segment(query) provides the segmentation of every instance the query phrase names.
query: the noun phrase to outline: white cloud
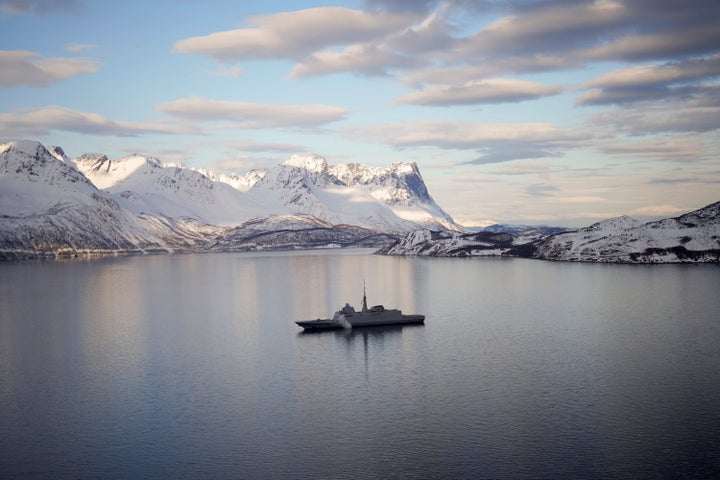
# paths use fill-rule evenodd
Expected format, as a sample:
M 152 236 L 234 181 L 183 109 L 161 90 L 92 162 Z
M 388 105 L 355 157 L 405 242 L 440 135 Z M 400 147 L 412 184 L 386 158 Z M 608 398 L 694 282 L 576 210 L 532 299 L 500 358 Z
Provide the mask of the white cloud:
M 455 105 L 518 102 L 539 98 L 544 96 L 560 94 L 562 90 L 562 86 L 540 84 L 540 83 L 508 78 L 489 78 L 489 79 L 471 82 L 459 85 L 435 85 L 429 86 L 419 91 L 402 96 L 395 103 L 442 106 Z
M 706 19 L 700 19 L 692 27 L 692 34 L 683 28 L 676 28 L 670 31 L 663 31 L 628 35 L 613 42 L 599 44 L 576 53 L 582 57 L 593 60 L 643 60 L 702 53 L 715 50 L 720 43 L 720 30 L 717 23 L 717 19 L 711 15 Z M 688 8 L 695 9 L 693 5 L 687 4 Z M 680 26 L 679 21 L 676 27 Z
M 100 67 L 94 59 L 78 57 L 42 57 L 39 53 L 20 50 L 0 50 L 0 86 L 5 87 L 25 86 L 36 87 L 42 87 L 65 80 L 77 75 L 95 73 Z
M 192 53 L 208 55 L 221 61 L 230 61 L 271 58 L 294 58 L 303 57 L 319 49 L 369 40 L 401 28 L 418 16 L 407 14 L 390 14 L 370 13 L 342 7 L 319 7 L 296 11 L 250 17 L 247 21 L 252 27 L 213 33 L 205 36 L 186 38 L 175 43 L 175 50 L 184 53 Z
M 27 109 L 14 113 L 6 113 L 0 114 L 0 129 L 6 136 L 27 136 L 46 135 L 51 131 L 63 131 L 94 135 L 133 136 L 147 134 L 181 134 L 200 133 L 197 128 L 169 123 L 135 122 L 115 121 L 94 113 L 74 110 L 57 106 L 47 106 L 38 108 Z
M 677 62 L 672 62 L 659 65 L 644 65 L 614 70 L 586 83 L 585 86 L 591 88 L 645 87 L 649 86 L 671 84 L 697 80 L 720 75 L 720 53 L 706 57 L 699 57 Z
M 198 122 L 226 122 L 231 121 L 240 123 L 233 124 L 231 128 L 266 128 L 296 126 L 294 127 L 312 127 L 344 119 L 350 111 L 340 107 L 325 105 L 276 105 L 207 99 L 198 97 L 180 99 L 156 105 L 156 109 L 164 113 Z
M 403 83 L 412 86 L 420 86 L 426 84 L 461 84 L 506 73 L 522 73 L 559 70 L 579 67 L 579 63 L 566 58 L 543 55 L 529 55 L 521 57 L 506 57 L 495 59 L 491 62 L 474 65 L 452 66 L 434 66 L 409 73 L 402 79 Z
M 596 41 L 598 35 L 624 22 L 627 16 L 627 10 L 623 2 L 608 0 L 570 3 L 566 2 L 550 2 L 527 8 L 510 15 L 502 17 L 473 35 L 460 42 L 458 51 L 459 55 L 478 54 L 502 57 L 507 55 L 545 53 L 559 51 L 566 51 L 574 46 L 593 45 Z
M 390 50 L 380 45 L 368 44 L 354 44 L 341 51 L 321 51 L 296 64 L 291 72 L 290 77 L 303 77 L 324 75 L 347 71 L 357 72 L 366 75 L 380 76 L 387 75 L 387 68 L 409 68 L 417 66 L 421 61 Z
M 591 137 L 587 132 L 565 129 L 556 125 L 545 123 L 490 124 L 467 122 L 430 121 L 412 121 L 407 122 L 343 129 L 350 136 L 385 143 L 398 148 L 419 147 L 433 147 L 441 149 L 470 150 L 477 151 L 481 156 L 467 163 L 487 164 L 520 159 L 535 159 L 561 156 L 565 150 L 587 145 Z
M 712 95 L 714 88 L 710 85 L 700 83 L 720 76 L 720 53 L 706 57 L 699 57 L 657 65 L 644 65 L 619 69 L 607 73 L 584 84 L 584 86 L 591 89 L 577 100 L 577 105 L 627 104 L 651 99 L 667 101 L 673 97 L 680 99 L 689 99 L 700 96 Z

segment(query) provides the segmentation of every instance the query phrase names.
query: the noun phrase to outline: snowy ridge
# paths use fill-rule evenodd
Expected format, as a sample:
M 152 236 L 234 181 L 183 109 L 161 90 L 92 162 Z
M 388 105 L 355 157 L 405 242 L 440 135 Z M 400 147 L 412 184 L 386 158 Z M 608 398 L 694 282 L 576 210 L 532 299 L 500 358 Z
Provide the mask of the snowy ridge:
M 518 237 L 506 232 L 488 232 L 466 233 L 451 231 L 436 231 L 425 229 L 420 229 L 410 233 L 394 243 L 379 250 L 378 254 L 407 256 L 414 255 L 454 257 L 477 256 L 498 256 L 508 253 L 514 245 L 522 243 Z
M 461 228 L 430 198 L 416 164 L 396 164 L 383 169 L 358 164 L 329 166 L 325 158 L 314 154 L 297 154 L 275 167 L 265 170 L 253 170 L 243 175 L 216 174 L 210 170 L 188 168 L 178 164 L 165 164 L 153 157 L 135 154 L 114 161 L 101 154 L 87 154 L 73 160 L 77 168 L 98 188 L 112 195 L 120 204 L 137 213 L 149 213 L 177 218 L 189 218 L 216 225 L 232 226 L 260 216 L 305 214 L 333 224 L 348 224 L 395 233 L 404 233 L 420 227 Z
M 456 232 L 421 230 L 411 232 L 394 243 L 381 249 L 378 253 L 393 255 L 461 256 L 500 255 L 526 257 L 549 260 L 618 263 L 675 263 L 720 262 L 720 201 L 682 216 L 643 224 L 627 215 L 602 221 L 578 230 L 556 233 L 550 228 L 539 229 L 537 233 L 550 232 L 549 236 L 535 234 L 522 236 L 516 233 L 486 231 L 464 234 Z
M 538 245 L 532 256 L 536 258 L 557 260 L 624 263 L 663 263 L 720 262 L 720 201 L 702 208 L 678 217 L 643 224 L 629 217 L 620 217 L 597 223 L 585 228 L 552 236 Z
M 397 233 L 409 232 L 419 227 L 461 229 L 434 201 L 430 196 L 415 164 L 396 164 L 383 168 L 377 168 L 355 163 L 329 166 L 325 158 L 314 154 L 304 155 L 294 155 L 282 164 L 263 172 L 254 174 L 255 181 L 247 192 L 256 202 L 267 204 L 270 210 L 309 214 L 329 223 L 350 224 Z

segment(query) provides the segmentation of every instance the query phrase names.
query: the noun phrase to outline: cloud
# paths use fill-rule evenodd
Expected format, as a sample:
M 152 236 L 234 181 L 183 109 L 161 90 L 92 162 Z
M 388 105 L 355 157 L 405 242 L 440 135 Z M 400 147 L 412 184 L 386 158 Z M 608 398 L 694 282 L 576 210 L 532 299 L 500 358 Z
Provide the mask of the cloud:
M 676 133 L 701 133 L 714 131 L 720 129 L 720 124 L 717 119 L 720 118 L 720 86 L 715 86 L 704 89 L 703 95 L 688 99 L 678 98 L 661 99 L 657 101 L 637 102 L 633 103 L 631 108 L 616 108 L 597 113 L 590 117 L 590 123 L 603 126 L 610 126 L 618 132 L 633 135 L 646 135 Z
M 81 6 L 82 2 L 78 0 L 0 0 L 0 13 L 13 14 L 42 14 L 66 12 L 76 10 Z
M 320 7 L 296 11 L 248 17 L 247 22 L 251 27 L 213 33 L 209 35 L 184 39 L 175 43 L 175 51 L 208 55 L 220 61 L 231 61 L 276 58 L 300 58 L 324 48 L 366 41 L 399 29 L 411 22 L 416 16 L 407 14 L 371 13 L 340 7 Z
M 342 50 L 325 50 L 314 53 L 296 64 L 291 73 L 291 77 L 303 77 L 323 75 L 341 72 L 352 72 L 362 75 L 371 76 L 388 75 L 389 70 L 418 68 L 428 64 L 424 57 L 433 52 L 438 52 L 450 46 L 454 41 L 448 34 L 448 23 L 439 14 L 432 14 L 417 24 L 410 23 L 395 31 L 377 37 L 367 42 L 348 45 Z
M 482 155 L 467 163 L 483 164 L 501 162 L 520 159 L 535 159 L 561 156 L 565 150 L 579 147 L 587 144 L 591 137 L 587 132 L 564 129 L 556 125 L 545 123 L 503 124 L 486 124 L 470 122 L 430 121 L 412 121 L 406 122 L 343 129 L 347 135 L 387 144 L 399 148 L 422 147 L 457 150 L 474 150 Z
M 527 161 L 525 162 L 514 162 L 511 164 L 505 165 L 501 168 L 497 168 L 492 171 L 492 175 L 510 176 L 525 175 L 545 175 L 551 172 L 551 167 L 550 163 L 533 161 Z
M 545 54 L 593 45 L 601 35 L 607 34 L 608 30 L 627 22 L 627 8 L 620 2 L 607 0 L 594 2 L 546 2 L 519 9 L 514 14 L 504 16 L 459 43 L 460 55 L 482 55 L 496 57 L 521 54 Z
M 544 55 L 531 55 L 522 57 L 507 57 L 496 59 L 491 62 L 476 65 L 450 66 L 444 65 L 439 67 L 434 65 L 427 68 L 409 73 L 402 78 L 403 83 L 412 86 L 421 86 L 427 84 L 461 84 L 471 82 L 505 73 L 520 73 L 541 72 L 576 68 L 581 65 L 576 61 L 571 61 L 567 58 L 555 57 Z
M 0 86 L 5 87 L 27 86 L 34 87 L 44 87 L 50 84 L 66 80 L 77 75 L 95 73 L 100 67 L 94 59 L 78 57 L 42 57 L 39 53 L 20 50 L 0 50 Z
M 290 77 L 302 77 L 317 76 L 349 71 L 353 71 L 368 76 L 384 76 L 388 74 L 388 68 L 411 68 L 419 65 L 421 61 L 392 51 L 382 46 L 370 44 L 357 44 L 352 45 L 341 51 L 324 51 L 316 53 L 294 66 L 291 72 Z
M 440 1 L 436 0 L 366 0 L 365 3 L 368 9 L 395 12 L 418 12 L 423 13 L 432 9 Z
M 427 87 L 419 91 L 402 96 L 395 103 L 441 106 L 473 104 L 509 103 L 524 101 L 561 93 L 562 87 L 554 85 L 547 85 L 529 81 L 506 78 L 492 78 L 484 80 L 471 82 L 460 85 L 435 85 Z
M 163 123 L 114 121 L 95 113 L 74 110 L 57 106 L 48 106 L 39 108 L 27 109 L 14 113 L 8 113 L 0 114 L 0 129 L 6 136 L 33 136 L 46 135 L 53 131 L 62 131 L 93 135 L 130 136 L 149 134 L 198 134 L 198 129 L 177 124 Z
M 660 65 L 648 65 L 619 69 L 607 73 L 591 81 L 586 83 L 586 87 L 597 88 L 643 87 L 673 84 L 684 82 L 700 80 L 720 75 L 720 53 L 706 57 L 697 57 L 674 62 L 670 62 Z
M 716 179 L 711 179 L 702 177 L 694 176 L 687 177 L 657 178 L 653 178 L 647 183 L 655 185 L 658 184 L 662 185 L 673 184 L 715 184 L 720 183 L 720 180 Z
M 96 47 L 97 46 L 93 44 L 75 43 L 69 43 L 65 44 L 65 49 L 70 52 L 75 53 L 77 53 L 83 51 L 92 49 Z
M 454 61 L 465 61 L 469 58 L 483 60 L 540 55 L 563 58 L 582 63 L 617 60 L 628 61 L 675 58 L 679 56 L 696 55 L 716 51 L 720 42 L 720 31 L 717 27 L 720 16 L 720 5 L 714 0 L 699 0 L 691 4 L 674 0 L 588 0 L 571 2 L 560 0 L 520 4 L 509 14 L 503 16 L 469 36 L 457 40 Z
M 558 187 L 545 183 L 539 183 L 527 186 L 525 190 L 528 195 L 534 197 L 550 197 L 556 192 L 560 190 Z
M 720 4 L 715 0 L 698 0 L 691 5 L 677 0 L 549 0 L 545 1 L 445 0 L 408 1 L 404 0 L 367 0 L 365 11 L 339 7 L 324 7 L 248 17 L 244 27 L 181 40 L 175 43 L 175 51 L 207 55 L 224 62 L 266 59 L 289 59 L 297 62 L 291 72 L 291 77 L 305 77 L 344 72 L 366 75 L 389 75 L 398 70 L 425 68 L 406 77 L 407 82 L 418 86 L 426 83 L 455 85 L 490 77 L 502 77 L 512 73 L 538 72 L 581 67 L 597 61 L 633 61 L 639 59 L 667 59 L 716 52 L 720 43 Z M 462 72 L 468 76 L 452 78 L 445 70 Z M 475 24 L 482 26 L 468 33 Z
M 623 158 L 630 158 L 648 160 L 660 160 L 682 162 L 696 162 L 708 159 L 716 158 L 719 153 L 717 147 L 713 150 L 703 139 L 700 135 L 691 134 L 673 135 L 633 142 L 614 140 L 597 146 L 598 150 L 603 153 Z
M 629 216 L 652 216 L 665 218 L 686 213 L 689 209 L 677 207 L 673 205 L 652 205 L 648 206 L 637 208 L 629 212 Z
M 350 112 L 342 107 L 323 105 L 273 105 L 243 102 L 217 100 L 213 100 L 197 97 L 180 99 L 169 102 L 157 104 L 156 109 L 164 113 L 196 122 L 240 122 L 231 126 L 235 128 L 267 128 L 292 126 L 297 127 L 313 127 L 341 120 Z
M 692 35 L 685 30 L 680 28 L 664 32 L 629 35 L 608 44 L 602 44 L 581 52 L 582 56 L 594 60 L 616 60 L 631 61 L 667 58 L 672 56 L 700 54 L 714 51 L 720 43 L 720 29 L 718 29 L 718 17 L 712 18 L 712 14 L 709 19 L 701 20 L 692 26 Z M 688 5 L 688 7 L 697 8 L 694 6 Z
M 576 104 L 581 105 L 619 104 L 652 99 L 667 99 L 674 96 L 688 98 L 705 93 L 707 89 L 692 84 L 720 76 L 720 53 L 706 57 L 698 57 L 657 65 L 645 65 L 620 69 L 609 72 L 585 84 L 585 87 L 593 89 L 579 98 Z

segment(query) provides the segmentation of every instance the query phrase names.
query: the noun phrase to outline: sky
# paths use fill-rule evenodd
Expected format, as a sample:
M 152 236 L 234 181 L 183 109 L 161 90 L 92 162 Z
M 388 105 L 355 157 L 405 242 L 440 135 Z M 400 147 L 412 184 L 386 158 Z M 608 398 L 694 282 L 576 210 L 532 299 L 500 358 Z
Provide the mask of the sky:
M 416 162 L 435 201 L 462 225 L 508 223 L 580 226 L 624 214 L 643 220 L 679 215 L 720 200 L 720 3 L 716 0 L 444 0 L 272 1 L 152 0 L 115 2 L 86 0 L 0 0 L 0 140 L 30 139 L 62 147 L 70 158 L 86 153 L 105 153 L 113 160 L 136 152 L 226 174 L 271 167 L 295 153 L 319 153 L 331 164 L 353 162 L 382 166 L 398 162 Z

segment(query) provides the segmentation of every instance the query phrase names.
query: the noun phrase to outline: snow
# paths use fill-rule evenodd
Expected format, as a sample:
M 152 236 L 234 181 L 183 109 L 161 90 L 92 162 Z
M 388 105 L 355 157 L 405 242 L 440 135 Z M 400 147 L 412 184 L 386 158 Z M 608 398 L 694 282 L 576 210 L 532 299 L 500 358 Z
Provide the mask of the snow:
M 346 245 L 361 241 L 363 246 L 391 242 L 391 235 L 410 231 L 422 226 L 459 228 L 429 195 L 414 164 L 396 164 L 382 169 L 359 164 L 329 166 L 323 157 L 312 154 L 295 155 L 286 161 L 267 170 L 252 170 L 242 175 L 228 175 L 162 162 L 154 157 L 136 154 L 113 160 L 102 154 L 86 154 L 69 161 L 61 147 L 52 147 L 51 151 L 35 141 L 18 141 L 0 146 L 0 246 L 0 256 L 6 258 L 33 251 L 41 255 L 56 255 L 60 252 L 116 252 L 177 251 L 222 248 L 257 248 L 281 245 L 297 248 L 306 245 Z M 322 225 L 303 229 L 303 235 L 266 235 L 259 241 L 238 241 L 232 232 L 237 227 L 257 218 L 290 218 L 295 215 L 303 215 L 302 225 L 321 221 Z M 275 222 L 260 222 L 263 229 L 273 229 Z
M 293 154 L 290 158 L 282 163 L 285 165 L 299 168 L 315 173 L 323 173 L 327 171 L 328 165 L 325 158 L 316 154 Z
M 718 261 L 720 250 L 720 219 L 719 202 L 679 217 L 643 224 L 627 216 L 606 220 L 578 230 L 551 236 L 540 245 L 536 256 L 539 258 L 572 261 L 661 263 L 695 261 L 696 257 L 703 261 Z
M 554 228 L 539 228 L 531 235 L 522 235 L 521 228 L 510 226 L 507 232 L 499 232 L 499 225 L 481 232 L 467 233 L 421 229 L 411 232 L 393 244 L 381 250 L 380 253 L 395 255 L 465 256 L 512 255 L 552 260 L 616 263 L 643 263 L 720 262 L 720 201 L 679 217 L 643 224 L 628 216 L 608 219 L 578 230 L 559 233 L 554 233 Z M 542 236 L 539 232 L 548 231 L 550 236 Z
M 205 251 L 268 248 L 299 248 L 335 245 L 383 245 L 400 235 L 406 235 L 382 253 L 405 255 L 467 256 L 484 255 L 521 255 L 544 259 L 574 261 L 648 263 L 720 261 L 720 202 L 681 216 L 643 224 L 628 216 L 608 219 L 578 230 L 560 233 L 549 227 L 494 226 L 479 232 L 465 232 L 432 199 L 415 163 L 398 163 L 385 167 L 372 167 L 358 163 L 329 165 L 324 157 L 313 154 L 292 155 L 287 161 L 268 169 L 228 175 L 168 163 L 137 153 L 113 161 L 103 154 L 87 154 L 69 161 L 61 147 L 46 148 L 39 142 L 24 140 L 0 144 L 0 258 L 103 252 Z

